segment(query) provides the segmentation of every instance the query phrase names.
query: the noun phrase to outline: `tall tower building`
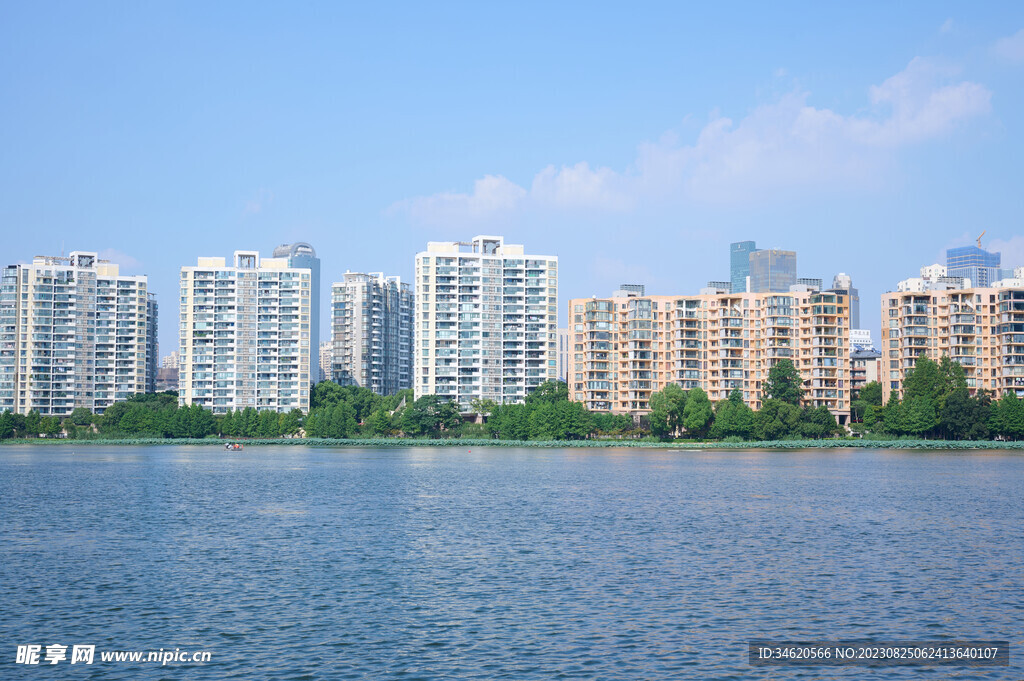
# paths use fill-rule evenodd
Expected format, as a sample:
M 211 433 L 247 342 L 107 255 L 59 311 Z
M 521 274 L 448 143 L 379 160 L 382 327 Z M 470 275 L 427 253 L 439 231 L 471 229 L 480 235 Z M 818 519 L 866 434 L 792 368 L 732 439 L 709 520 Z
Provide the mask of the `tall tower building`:
M 750 254 L 758 250 L 754 241 L 743 241 L 730 244 L 730 276 L 732 293 L 742 293 L 747 291 L 747 278 L 750 274 Z
M 310 270 L 310 301 L 309 324 L 313 366 L 311 370 L 310 377 L 313 382 L 319 380 L 321 370 L 317 348 L 321 342 L 320 331 L 321 300 L 320 295 L 320 260 L 317 256 L 315 250 L 310 244 L 303 242 L 298 242 L 291 244 L 281 244 L 273 250 L 273 258 L 286 258 L 288 267 L 295 268 L 305 268 Z M 330 372 L 330 366 L 323 370 Z
M 769 292 L 786 293 L 797 283 L 797 255 L 795 251 L 791 251 L 775 249 L 763 249 L 751 252 L 749 256 L 750 292 L 757 293 Z
M 346 272 L 342 281 L 332 284 L 332 309 L 333 379 L 341 385 L 356 385 L 367 388 L 378 394 L 389 395 L 412 387 L 413 295 L 410 286 L 395 276 L 386 277 L 381 273 L 364 274 Z
M 1001 252 L 989 252 L 978 246 L 965 246 L 946 250 L 946 262 L 947 276 L 969 279 L 972 287 L 987 287 L 994 283 L 1001 278 L 1000 274 Z
M 834 277 L 831 291 L 846 294 L 849 298 L 850 318 L 851 328 L 856 329 L 860 329 L 859 291 L 852 284 L 852 278 L 848 275 L 844 273 L 839 273 Z
M 426 250 L 415 255 L 416 292 L 414 385 L 416 398 L 432 393 L 456 402 L 467 412 L 475 398 L 490 399 L 498 403 L 519 403 L 538 385 L 557 376 L 557 329 L 558 257 L 526 254 L 523 245 L 506 244 L 501 236 L 476 236 L 469 242 L 429 242 Z
M 68 257 L 36 256 L 32 263 L 4 267 L 0 289 L 0 411 L 10 410 L 24 415 L 33 409 L 44 415 L 65 416 L 80 406 L 98 414 L 114 403 L 147 390 L 147 340 L 150 323 L 155 328 L 155 316 L 150 320 L 146 276 L 121 276 L 117 265 L 98 260 L 97 252 L 73 251 Z
M 179 399 L 181 405 L 198 404 L 217 413 L 249 407 L 284 412 L 296 408 L 308 412 L 313 359 L 317 352 L 316 343 L 311 341 L 311 272 L 309 268 L 289 266 L 286 258 L 260 258 L 258 251 L 236 251 L 230 266 L 223 257 L 199 257 L 197 265 L 181 268 L 181 293 Z

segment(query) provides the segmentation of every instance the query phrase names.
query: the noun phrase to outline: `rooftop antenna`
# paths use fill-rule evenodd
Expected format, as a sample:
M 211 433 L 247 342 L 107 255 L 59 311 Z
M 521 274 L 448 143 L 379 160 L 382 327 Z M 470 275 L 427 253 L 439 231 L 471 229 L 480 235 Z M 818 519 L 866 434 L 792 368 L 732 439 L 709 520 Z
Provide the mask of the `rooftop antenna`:
M 979 250 L 982 246 L 981 243 L 981 239 L 987 231 L 987 229 L 981 233 L 977 239 L 977 243 Z

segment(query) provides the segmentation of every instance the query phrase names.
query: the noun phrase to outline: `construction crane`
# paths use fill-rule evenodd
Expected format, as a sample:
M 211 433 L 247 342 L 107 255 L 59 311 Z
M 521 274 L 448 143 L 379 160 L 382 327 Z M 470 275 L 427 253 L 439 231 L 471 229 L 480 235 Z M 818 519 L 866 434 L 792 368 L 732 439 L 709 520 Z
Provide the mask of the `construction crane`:
M 982 236 L 987 232 L 987 230 L 983 230 L 983 231 L 979 236 L 977 239 L 977 244 L 979 249 L 982 248 L 981 241 Z

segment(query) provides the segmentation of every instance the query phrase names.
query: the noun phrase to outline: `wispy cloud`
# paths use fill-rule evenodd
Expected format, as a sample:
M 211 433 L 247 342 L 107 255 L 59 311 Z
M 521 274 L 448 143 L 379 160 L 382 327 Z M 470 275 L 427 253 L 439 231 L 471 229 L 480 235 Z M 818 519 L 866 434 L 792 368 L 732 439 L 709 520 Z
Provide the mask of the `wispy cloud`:
M 1006 239 L 992 239 L 987 246 L 987 250 L 997 252 L 1001 252 L 1001 266 L 1004 268 L 1012 268 L 1024 266 L 1024 236 L 1016 235 Z
M 993 47 L 993 51 L 997 57 L 1013 63 L 1019 63 L 1024 62 L 1024 28 L 1011 36 L 1002 38 L 995 43 Z
M 242 212 L 243 216 L 254 215 L 261 213 L 274 199 L 273 193 L 269 190 L 261 187 L 252 197 L 245 201 Z
M 138 271 L 142 266 L 142 262 L 135 257 L 112 248 L 108 248 L 98 252 L 98 257 L 102 260 L 106 260 L 119 265 L 127 270 Z
M 954 22 L 952 18 L 947 18 L 939 28 L 939 34 L 947 34 L 953 31 L 954 27 Z
M 738 121 L 717 114 L 706 124 L 691 144 L 680 144 L 676 133 L 668 132 L 659 141 L 640 144 L 635 162 L 621 171 L 582 162 L 561 167 L 549 166 L 537 172 L 527 189 L 500 175 L 489 175 L 475 182 L 472 193 L 449 192 L 407 199 L 392 205 L 389 212 L 407 214 L 412 221 L 430 224 L 477 221 L 525 210 L 627 212 L 643 203 L 680 201 L 699 202 L 744 202 L 791 192 L 864 190 L 878 187 L 897 150 L 948 135 L 960 124 L 990 112 L 991 91 L 979 83 L 957 80 L 957 69 L 929 59 L 915 58 L 900 72 L 868 90 L 865 109 L 849 115 L 811 105 L 809 92 L 792 92 L 755 108 Z

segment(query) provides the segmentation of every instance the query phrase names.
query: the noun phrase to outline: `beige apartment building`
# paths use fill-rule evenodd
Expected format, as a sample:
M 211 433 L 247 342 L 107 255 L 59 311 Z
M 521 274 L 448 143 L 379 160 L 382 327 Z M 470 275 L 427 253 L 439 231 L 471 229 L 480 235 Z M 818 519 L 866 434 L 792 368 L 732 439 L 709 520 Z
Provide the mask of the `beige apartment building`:
M 119 266 L 99 259 L 96 252 L 74 251 L 68 256 L 36 256 L 31 264 L 10 265 L 4 269 L 0 291 L 0 410 L 26 414 L 33 409 L 42 415 L 65 416 L 80 406 L 98 414 L 114 403 L 146 391 L 148 375 L 155 358 L 153 346 L 156 308 L 147 291 L 148 277 L 120 275 Z
M 307 267 L 289 267 L 287 258 L 260 258 L 258 251 L 236 251 L 231 265 L 222 257 L 200 257 L 196 266 L 181 267 L 179 403 L 184 405 L 198 404 L 217 413 L 247 408 L 285 412 L 297 408 L 305 412 L 309 409 L 312 357 L 319 350 L 310 330 L 311 300 L 311 270 Z
M 686 390 L 701 386 L 712 401 L 725 400 L 733 390 L 739 390 L 749 407 L 759 409 L 763 400 L 762 387 L 770 368 L 782 358 L 791 359 L 804 379 L 805 405 L 828 407 L 841 425 L 848 422 L 850 395 L 849 324 L 849 297 L 835 292 L 795 291 L 787 293 L 729 293 L 722 290 L 690 296 L 644 296 L 625 293 L 608 298 L 569 300 L 570 340 L 572 345 L 569 376 L 569 398 L 584 403 L 588 409 L 638 415 L 648 412 L 650 395 L 675 382 Z
M 945 355 L 962 365 L 971 394 L 980 389 L 991 391 L 997 396 L 1012 390 L 1024 398 L 1024 282 L 1009 280 L 1015 285 L 979 288 L 892 292 L 881 295 L 883 375 L 881 379 L 885 402 L 893 393 L 902 398 L 904 378 L 922 353 L 937 362 Z

